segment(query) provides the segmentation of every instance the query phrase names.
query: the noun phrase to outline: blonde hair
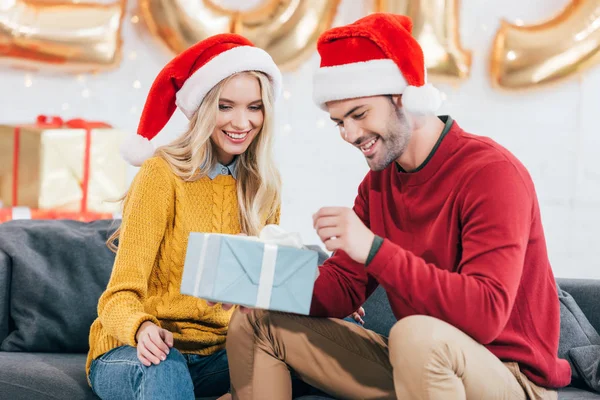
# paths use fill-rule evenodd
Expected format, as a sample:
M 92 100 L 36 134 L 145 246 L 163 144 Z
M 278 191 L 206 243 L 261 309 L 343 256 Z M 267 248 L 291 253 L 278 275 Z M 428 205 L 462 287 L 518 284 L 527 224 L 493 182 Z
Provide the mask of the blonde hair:
M 264 118 L 261 129 L 245 152 L 238 156 L 236 185 L 242 232 L 249 235 L 258 235 L 265 222 L 276 214 L 281 200 L 281 178 L 275 165 L 273 153 L 274 132 L 273 125 L 273 93 L 271 81 L 263 72 L 249 71 L 240 74 L 249 74 L 257 78 L 260 85 Z M 221 81 L 208 92 L 199 108 L 190 121 L 187 131 L 169 144 L 157 148 L 154 155 L 161 157 L 167 162 L 174 173 L 185 181 L 195 181 L 207 175 L 217 163 L 216 146 L 210 139 L 215 127 L 222 89 L 236 74 Z M 106 242 L 110 249 L 116 252 L 115 242 L 121 230 L 117 229 Z M 121 198 L 127 203 L 127 193 Z

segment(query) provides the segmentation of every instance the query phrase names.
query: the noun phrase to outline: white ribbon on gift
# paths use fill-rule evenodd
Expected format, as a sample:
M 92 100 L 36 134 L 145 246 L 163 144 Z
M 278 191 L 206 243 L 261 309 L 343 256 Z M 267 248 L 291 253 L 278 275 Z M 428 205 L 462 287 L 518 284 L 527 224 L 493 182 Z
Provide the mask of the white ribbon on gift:
M 283 246 L 291 247 L 299 249 L 303 247 L 301 238 L 298 233 L 289 233 L 284 230 L 279 225 L 267 225 L 261 231 L 258 237 L 249 237 L 226 235 L 222 236 L 232 236 L 240 239 L 258 241 L 264 244 L 261 272 L 257 292 L 256 308 L 268 309 L 270 305 L 275 272 L 278 247 Z M 197 296 L 205 265 L 209 234 L 204 234 L 204 239 L 200 257 L 194 290 L 194 292 Z
M 255 307 L 265 309 L 269 308 L 272 294 L 278 246 L 285 246 L 297 248 L 302 248 L 302 242 L 299 233 L 289 233 L 284 230 L 278 225 L 268 225 L 264 227 L 259 236 L 259 240 L 265 243 L 263 252 L 263 256 L 256 303 Z

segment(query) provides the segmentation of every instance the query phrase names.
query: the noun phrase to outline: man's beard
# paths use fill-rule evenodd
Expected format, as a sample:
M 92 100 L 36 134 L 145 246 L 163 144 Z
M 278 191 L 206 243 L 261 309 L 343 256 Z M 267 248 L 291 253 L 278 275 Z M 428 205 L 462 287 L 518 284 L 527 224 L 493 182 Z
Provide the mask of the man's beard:
M 379 135 L 380 148 L 374 158 L 367 158 L 367 162 L 371 170 L 376 171 L 380 171 L 385 169 L 393 162 L 400 158 L 405 151 L 411 138 L 411 127 L 402 109 L 394 104 L 392 104 L 392 111 L 384 135 Z

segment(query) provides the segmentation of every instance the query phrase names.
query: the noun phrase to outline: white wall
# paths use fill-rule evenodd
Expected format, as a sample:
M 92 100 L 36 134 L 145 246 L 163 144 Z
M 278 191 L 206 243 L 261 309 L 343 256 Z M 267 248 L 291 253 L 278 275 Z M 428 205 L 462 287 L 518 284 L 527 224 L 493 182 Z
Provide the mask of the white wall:
M 441 112 L 451 114 L 466 131 L 492 137 L 517 155 L 529 169 L 537 187 L 551 260 L 556 276 L 600 278 L 600 165 L 596 159 L 600 142 L 600 133 L 595 120 L 600 110 L 600 65 L 578 77 L 549 89 L 517 94 L 502 93 L 489 87 L 488 61 L 492 39 L 501 18 L 518 19 L 531 23 L 550 17 L 567 4 L 569 0 L 510 0 L 482 3 L 476 0 L 463 0 L 461 7 L 461 36 L 464 47 L 473 51 L 471 78 L 458 86 L 437 85 L 449 96 Z M 342 141 L 326 115 L 311 103 L 311 73 L 319 65 L 316 54 L 297 71 L 285 75 L 285 88 L 291 96 L 279 104 L 277 121 L 280 131 L 276 144 L 279 164 L 284 180 L 283 226 L 289 230 L 299 231 L 306 242 L 316 243 L 318 239 L 311 228 L 311 216 L 319 207 L 329 205 L 351 205 L 359 182 L 367 171 L 366 163 L 360 153 Z M 48 76 L 40 73 L 26 74 L 22 71 L 0 69 L 0 122 L 30 122 L 39 114 L 59 114 L 65 118 L 80 117 L 109 122 L 115 126 L 134 132 L 148 90 L 156 74 L 172 56 L 147 33 L 143 24 L 132 25 L 127 17 L 124 29 L 124 61 L 116 71 L 78 79 L 74 76 Z M 343 0 L 336 24 L 351 22 L 362 15 L 364 4 L 357 0 Z M 182 131 L 186 121 L 182 114 L 178 113 L 156 140 L 157 144 L 165 143 Z M 130 1 L 130 15 L 135 14 L 135 1 Z M 32 79 L 32 87 L 24 87 L 26 78 Z M 134 81 L 140 81 L 140 89 L 134 88 Z M 86 89 L 90 97 L 82 97 Z

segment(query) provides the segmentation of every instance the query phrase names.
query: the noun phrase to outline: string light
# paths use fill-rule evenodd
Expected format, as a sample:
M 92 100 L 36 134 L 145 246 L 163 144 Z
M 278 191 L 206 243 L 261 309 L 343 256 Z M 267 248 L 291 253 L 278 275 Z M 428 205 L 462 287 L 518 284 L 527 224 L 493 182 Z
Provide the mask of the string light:
M 137 52 L 135 51 L 131 51 L 129 54 L 129 59 L 132 60 L 133 60 L 137 59 Z
M 507 58 L 512 61 L 516 59 L 517 56 L 516 55 L 515 51 L 512 51 L 512 50 L 507 53 Z
M 131 23 L 136 24 L 139 22 L 139 16 L 137 15 L 135 15 L 131 17 Z
M 286 89 L 283 93 L 283 95 L 284 99 L 289 100 L 291 96 L 291 92 L 287 90 Z
M 440 92 L 440 96 L 442 100 L 443 101 L 447 100 L 447 94 L 444 92 Z
M 482 24 L 481 27 L 482 31 L 487 32 L 488 30 L 488 26 L 484 24 Z
M 78 82 L 83 83 L 87 80 L 86 79 L 84 75 L 82 74 L 78 74 L 76 78 Z
M 132 106 L 130 109 L 130 113 L 132 114 L 136 114 L 137 112 L 137 108 L 136 106 Z
M 65 111 L 69 109 L 69 104 L 67 103 L 63 103 L 62 106 L 62 110 Z
M 322 119 L 317 120 L 317 124 L 316 122 L 317 127 L 321 129 L 325 127 L 325 120 L 321 118 Z
M 90 90 L 86 88 L 87 89 L 82 90 L 81 94 L 83 98 L 89 98 L 91 93 L 90 94 Z
M 518 26 L 522 26 L 524 25 L 524 21 L 520 19 L 516 19 L 514 23 L 514 24 Z
M 142 88 L 141 87 L 141 82 L 139 80 L 135 80 L 133 83 L 133 88 L 138 89 Z
M 291 132 L 292 128 L 290 124 L 285 124 L 283 128 L 283 129 L 286 134 Z
M 25 77 L 24 82 L 24 86 L 28 88 L 32 86 L 33 84 L 32 78 L 31 74 L 26 74 Z

